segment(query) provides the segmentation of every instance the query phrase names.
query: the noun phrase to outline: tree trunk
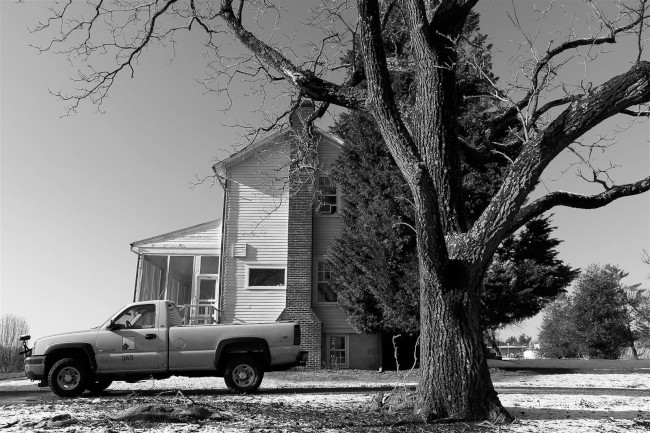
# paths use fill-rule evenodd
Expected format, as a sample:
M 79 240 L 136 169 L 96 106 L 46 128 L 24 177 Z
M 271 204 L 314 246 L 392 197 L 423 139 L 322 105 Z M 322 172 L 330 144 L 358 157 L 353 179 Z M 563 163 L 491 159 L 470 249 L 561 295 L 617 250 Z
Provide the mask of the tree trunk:
M 427 272 L 421 272 L 421 381 L 419 387 L 419 412 L 427 422 L 439 418 L 447 418 L 473 420 L 490 420 L 496 423 L 511 422 L 512 418 L 500 403 L 491 381 L 484 350 L 479 319 L 479 287 L 462 287 L 463 281 L 468 279 L 463 276 L 464 266 L 451 266 L 444 284 L 439 284 L 426 277 Z
M 491 381 L 487 364 L 480 322 L 480 286 L 484 271 L 481 258 L 481 248 L 473 248 L 471 242 L 459 234 L 455 239 L 448 237 L 442 246 L 431 223 L 432 219 L 431 213 L 438 209 L 428 201 L 435 199 L 435 194 L 427 194 L 428 185 L 413 189 L 416 220 L 417 246 L 419 259 L 420 291 L 421 375 L 418 410 L 421 416 L 428 421 L 441 418 L 476 420 L 490 420 L 496 423 L 511 422 L 512 418 L 500 403 Z M 451 254 L 441 254 L 441 248 L 446 248 Z
M 635 342 L 631 340 L 630 345 L 631 351 L 631 355 L 633 360 L 638 360 L 638 353 L 635 346 Z

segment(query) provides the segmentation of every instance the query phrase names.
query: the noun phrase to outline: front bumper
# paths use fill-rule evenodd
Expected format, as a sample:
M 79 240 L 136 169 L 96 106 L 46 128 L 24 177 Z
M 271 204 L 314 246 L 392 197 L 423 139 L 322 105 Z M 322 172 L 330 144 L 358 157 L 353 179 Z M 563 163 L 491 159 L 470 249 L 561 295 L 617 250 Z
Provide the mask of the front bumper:
M 25 359 L 24 369 L 26 377 L 32 380 L 42 380 L 45 375 L 45 356 L 32 356 Z

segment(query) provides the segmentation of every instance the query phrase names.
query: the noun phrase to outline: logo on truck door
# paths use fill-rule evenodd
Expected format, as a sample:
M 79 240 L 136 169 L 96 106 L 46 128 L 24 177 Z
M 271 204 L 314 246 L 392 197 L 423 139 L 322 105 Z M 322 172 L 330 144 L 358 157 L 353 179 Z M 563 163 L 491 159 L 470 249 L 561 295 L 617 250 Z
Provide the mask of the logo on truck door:
M 135 350 L 135 338 L 133 337 L 123 337 L 123 339 L 122 350 L 126 351 L 127 350 Z

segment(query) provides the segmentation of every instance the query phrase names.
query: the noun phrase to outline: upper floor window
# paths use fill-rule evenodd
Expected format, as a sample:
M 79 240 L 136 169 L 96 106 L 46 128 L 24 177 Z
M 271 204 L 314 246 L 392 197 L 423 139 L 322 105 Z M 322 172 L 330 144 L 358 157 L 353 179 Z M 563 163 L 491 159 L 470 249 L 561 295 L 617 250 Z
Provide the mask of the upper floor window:
M 322 215 L 329 215 L 336 214 L 338 209 L 337 192 L 337 185 L 328 177 L 322 176 L 318 178 L 318 188 L 319 194 L 318 213 Z
M 331 286 L 331 275 L 329 263 L 325 261 L 317 261 L 317 298 L 319 303 L 332 303 L 337 302 L 337 295 Z

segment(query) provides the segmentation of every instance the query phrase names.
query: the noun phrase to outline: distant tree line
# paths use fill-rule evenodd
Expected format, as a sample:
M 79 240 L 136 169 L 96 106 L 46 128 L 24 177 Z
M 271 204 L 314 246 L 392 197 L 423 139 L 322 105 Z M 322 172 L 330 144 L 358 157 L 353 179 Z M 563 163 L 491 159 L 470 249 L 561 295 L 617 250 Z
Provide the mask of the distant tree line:
M 20 355 L 19 352 L 21 347 L 19 339 L 20 335 L 28 333 L 29 329 L 28 323 L 25 318 L 11 314 L 4 314 L 0 316 L 0 372 L 4 373 L 22 371 L 23 367 L 23 355 Z
M 509 337 L 504 341 L 503 342 L 499 341 L 500 345 L 510 345 L 515 346 L 513 345 L 524 346 L 528 346 L 532 340 L 532 337 L 529 336 L 524 333 L 523 333 L 516 337 L 514 335 Z

